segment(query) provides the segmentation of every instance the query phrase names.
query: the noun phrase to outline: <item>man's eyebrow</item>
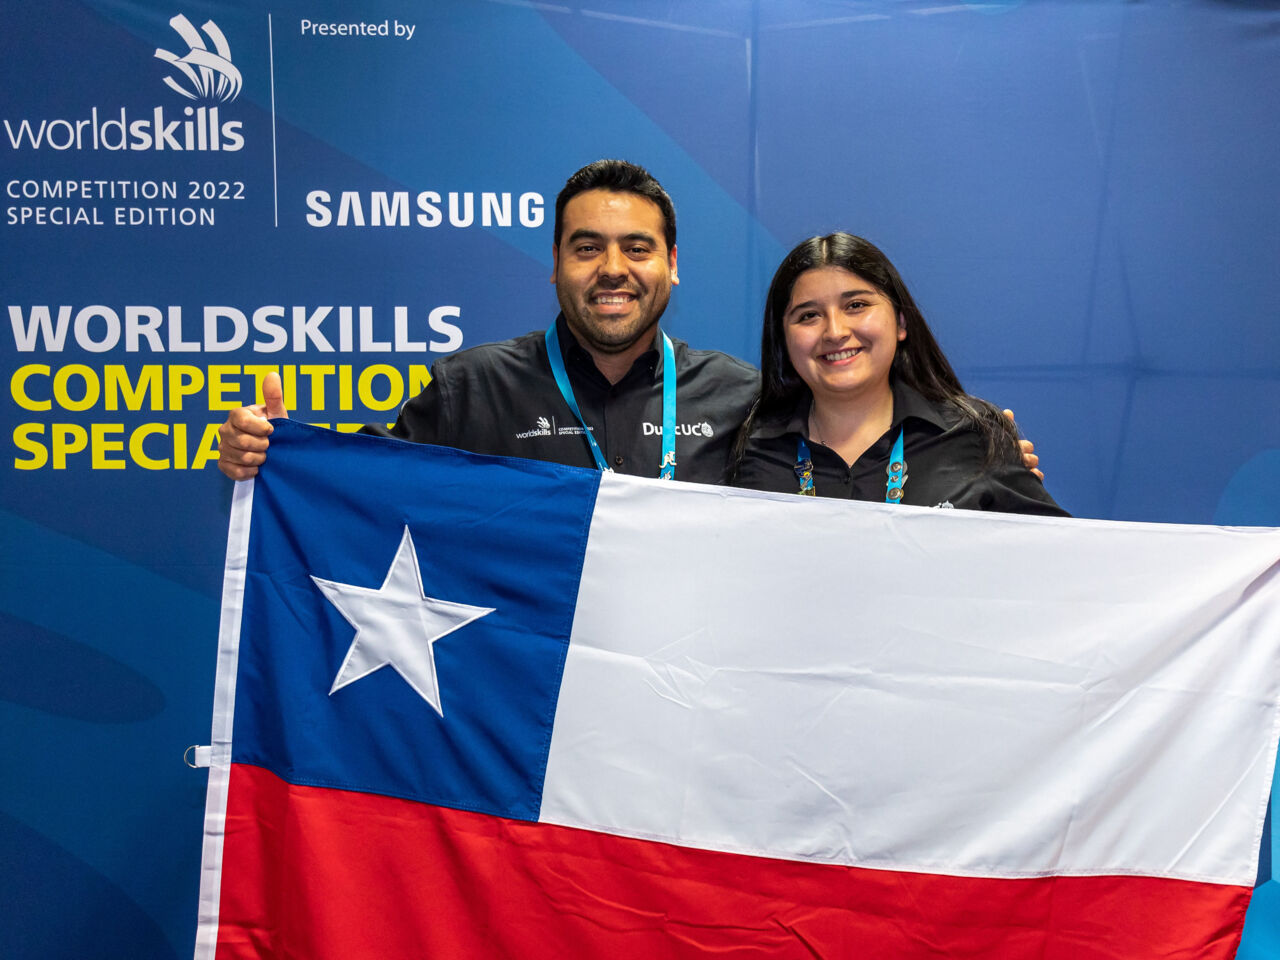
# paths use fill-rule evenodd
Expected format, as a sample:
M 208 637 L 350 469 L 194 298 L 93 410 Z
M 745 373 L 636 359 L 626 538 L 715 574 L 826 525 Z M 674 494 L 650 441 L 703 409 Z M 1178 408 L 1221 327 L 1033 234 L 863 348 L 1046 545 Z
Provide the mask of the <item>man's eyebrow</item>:
M 605 239 L 603 234 L 597 231 L 581 228 L 572 232 L 565 242 L 574 243 L 583 240 L 593 240 L 602 243 Z M 655 236 L 644 231 L 634 231 L 621 237 L 621 242 L 643 242 L 654 246 L 658 244 Z

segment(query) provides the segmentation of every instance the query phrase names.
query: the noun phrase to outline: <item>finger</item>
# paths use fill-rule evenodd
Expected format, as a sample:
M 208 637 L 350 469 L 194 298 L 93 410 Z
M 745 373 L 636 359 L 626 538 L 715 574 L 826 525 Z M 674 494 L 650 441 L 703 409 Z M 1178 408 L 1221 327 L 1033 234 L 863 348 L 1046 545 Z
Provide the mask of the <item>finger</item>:
M 220 470 L 229 477 L 235 480 L 247 479 L 257 474 L 260 466 L 266 461 L 265 445 L 266 441 L 250 437 L 250 441 L 263 443 L 264 447 L 261 451 L 249 450 L 236 445 L 233 441 L 225 439 L 221 431 L 227 427 L 224 425 L 219 434 L 218 465 Z
M 1036 468 L 1032 468 L 1030 472 L 1031 472 L 1040 479 L 1042 483 L 1044 480 L 1044 474 L 1041 470 Z
M 1003 414 L 1011 421 L 1015 420 L 1014 412 L 1010 409 L 1007 408 L 1003 410 Z
M 230 412 L 225 422 L 219 428 L 219 436 L 221 444 L 252 450 L 265 450 L 270 436 L 274 429 L 270 422 L 265 416 L 265 409 L 261 404 L 249 407 L 242 407 Z
M 265 452 L 269 444 L 268 438 L 273 429 L 270 423 L 261 414 L 261 408 L 245 407 L 232 411 L 225 422 L 218 428 L 219 446 L 224 452 L 221 456 L 236 459 L 236 451 Z
M 240 432 L 249 433 L 258 436 L 268 436 L 274 429 L 267 418 L 266 406 L 259 404 L 250 406 L 241 407 L 229 412 L 225 425 Z
M 288 418 L 288 412 L 284 404 L 281 378 L 276 372 L 266 374 L 262 385 L 265 415 L 270 418 Z
M 249 479 L 257 475 L 258 471 L 258 467 L 246 467 L 230 463 L 220 458 L 217 465 L 222 473 L 235 481 Z
M 233 436 L 225 436 L 219 432 L 219 445 L 220 459 L 230 462 L 245 465 L 259 465 L 265 461 L 267 453 L 267 442 L 253 437 L 246 438 L 242 441 Z M 248 446 L 244 444 L 254 444 L 257 446 Z
M 263 453 L 267 450 L 270 440 L 259 432 L 251 432 L 238 430 L 229 422 L 220 426 L 218 432 L 220 448 L 250 452 Z
M 218 468 L 227 476 L 235 480 L 247 479 L 257 474 L 259 465 L 265 460 L 265 453 L 249 451 L 237 447 L 225 440 L 220 431 L 218 453 Z

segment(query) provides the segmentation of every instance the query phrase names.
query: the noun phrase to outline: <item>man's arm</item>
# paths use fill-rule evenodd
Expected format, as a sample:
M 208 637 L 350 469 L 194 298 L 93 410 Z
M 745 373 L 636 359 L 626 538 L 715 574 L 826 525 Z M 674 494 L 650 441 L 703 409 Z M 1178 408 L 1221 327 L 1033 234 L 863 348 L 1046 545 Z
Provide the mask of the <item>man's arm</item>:
M 394 425 L 389 429 L 382 423 L 367 423 L 360 432 L 377 436 L 392 437 L 412 442 L 459 446 L 451 425 L 458 421 L 451 409 L 450 393 L 446 385 L 447 363 L 438 360 L 432 367 L 431 378 L 418 395 L 412 398 L 402 406 Z
M 1034 452 L 1034 445 L 1029 439 L 1019 439 L 1023 465 L 1043 482 L 1045 473 L 1038 468 L 1039 458 Z M 1012 410 L 1004 408 L 1003 413 L 1010 421 L 1014 421 L 1014 414 Z
M 273 430 L 268 418 L 289 416 L 283 402 L 282 385 L 279 375 L 273 372 L 266 375 L 262 386 L 264 403 L 239 408 L 231 411 L 226 421 L 219 429 L 219 469 L 234 481 L 255 477 L 266 458 L 270 435 Z

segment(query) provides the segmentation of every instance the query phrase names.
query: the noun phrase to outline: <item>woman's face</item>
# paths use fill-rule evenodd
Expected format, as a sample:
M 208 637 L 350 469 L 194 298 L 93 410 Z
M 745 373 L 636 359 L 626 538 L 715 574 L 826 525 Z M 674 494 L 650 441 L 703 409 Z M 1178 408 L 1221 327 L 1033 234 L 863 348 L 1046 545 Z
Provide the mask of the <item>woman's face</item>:
M 783 319 L 786 344 L 791 363 L 815 396 L 836 399 L 887 389 L 890 368 L 898 344 L 907 334 L 890 299 L 872 283 L 841 267 L 827 266 L 806 271 L 796 279 Z

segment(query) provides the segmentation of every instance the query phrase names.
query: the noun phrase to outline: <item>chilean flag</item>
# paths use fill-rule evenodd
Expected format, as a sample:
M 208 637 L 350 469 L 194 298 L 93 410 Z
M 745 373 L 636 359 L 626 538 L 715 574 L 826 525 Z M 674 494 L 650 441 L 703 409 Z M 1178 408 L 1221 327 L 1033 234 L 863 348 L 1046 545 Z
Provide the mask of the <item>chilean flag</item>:
M 236 489 L 229 542 L 211 748 L 197 958 L 438 958 L 1229 958 L 1234 955 L 1254 880 L 1280 726 L 1280 531 L 1032 518 L 771 495 L 640 479 L 330 432 L 277 420 L 267 469 Z

